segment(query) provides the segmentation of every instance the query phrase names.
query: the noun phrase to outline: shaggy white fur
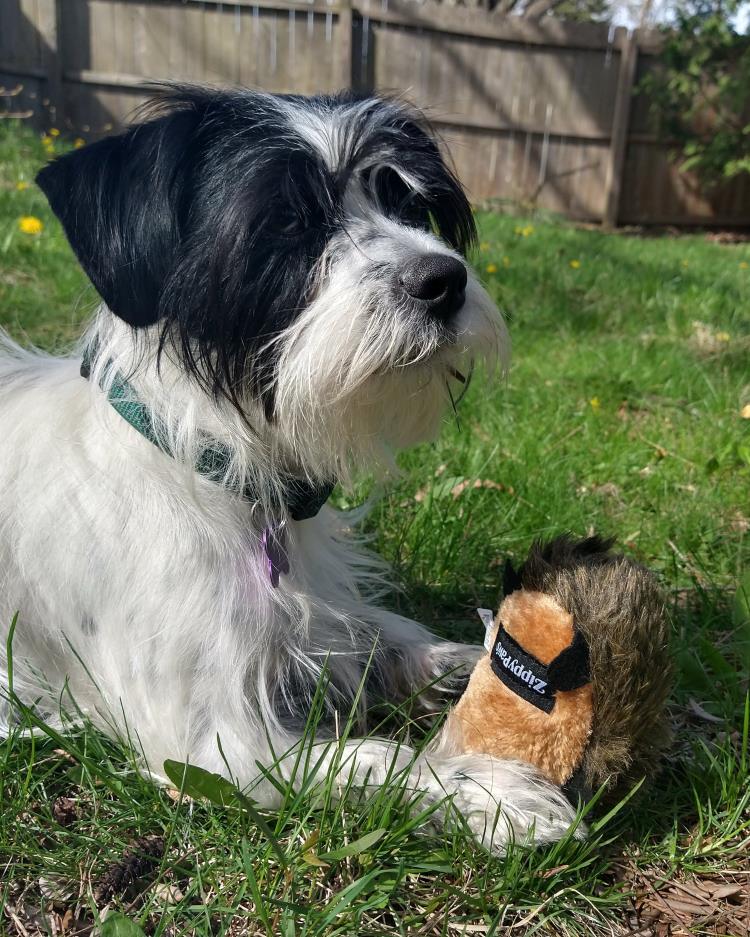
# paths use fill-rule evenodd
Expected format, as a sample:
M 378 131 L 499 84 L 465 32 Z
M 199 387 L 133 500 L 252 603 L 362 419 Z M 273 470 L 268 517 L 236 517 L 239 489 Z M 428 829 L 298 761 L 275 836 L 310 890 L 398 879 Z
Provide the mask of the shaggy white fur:
M 385 285 L 394 265 L 431 252 L 461 258 L 435 235 L 388 219 L 355 188 L 347 195 L 348 223 L 329 243 L 315 269 L 310 303 L 276 339 L 275 418 L 268 422 L 255 395 L 246 394 L 242 414 L 228 401 L 205 392 L 183 368 L 170 336 L 159 363 L 160 325 L 135 330 L 102 305 L 83 343 L 94 351 L 90 381 L 79 376 L 80 354 L 60 359 L 20 348 L 4 337 L 0 356 L 0 621 L 4 630 L 19 612 L 13 647 L 15 694 L 52 720 L 74 704 L 104 730 L 129 737 L 157 777 L 165 759 L 178 759 L 233 776 L 266 806 L 278 801 L 277 789 L 261 777 L 257 764 L 276 763 L 281 776 L 289 776 L 316 684 L 327 670 L 329 712 L 349 713 L 370 663 L 367 690 L 398 701 L 458 664 L 470 669 L 481 649 L 439 641 L 421 625 L 378 607 L 377 598 L 388 585 L 388 572 L 357 540 L 347 518 L 326 507 L 314 519 L 285 522 L 291 570 L 273 588 L 261 537 L 278 510 L 285 471 L 313 480 L 334 476 L 346 482 L 357 470 L 378 471 L 391 466 L 394 450 L 435 435 L 447 400 L 446 377 L 468 357 L 503 362 L 508 343 L 504 325 L 490 299 L 471 273 L 450 342 L 416 319 Z M 575 815 L 563 794 L 526 765 L 457 754 L 437 746 L 422 755 L 389 741 L 366 739 L 327 749 L 316 771 L 334 770 L 363 784 L 382 784 L 397 772 L 433 800 L 449 797 L 485 845 L 501 850 L 511 838 L 559 839 Z M 138 400 L 147 408 L 169 456 L 127 424 L 106 399 L 116 374 L 126 375 Z M 201 451 L 213 440 L 229 454 L 225 477 L 211 480 L 194 471 Z M 244 501 L 237 492 L 249 484 L 258 496 Z

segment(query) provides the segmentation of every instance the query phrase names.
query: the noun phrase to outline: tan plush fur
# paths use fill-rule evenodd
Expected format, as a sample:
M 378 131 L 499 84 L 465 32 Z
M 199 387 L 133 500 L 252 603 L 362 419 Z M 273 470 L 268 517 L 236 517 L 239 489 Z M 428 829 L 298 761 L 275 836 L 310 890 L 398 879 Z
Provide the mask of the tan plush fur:
M 594 537 L 580 542 L 563 535 L 545 545 L 535 543 L 521 572 L 522 589 L 547 593 L 572 614 L 589 647 L 594 709 L 593 729 L 581 766 L 585 784 L 594 789 L 603 784 L 613 789 L 618 783 L 635 781 L 653 773 L 670 738 L 664 707 L 672 685 L 672 666 L 669 648 L 669 620 L 663 596 L 655 576 L 646 568 L 610 550 L 611 542 Z
M 445 746 L 459 752 L 482 753 L 517 758 L 532 763 L 551 779 L 563 784 L 575 774 L 573 786 L 583 794 L 603 785 L 612 790 L 620 783 L 634 781 L 653 773 L 670 737 L 664 708 L 671 686 L 671 660 L 669 650 L 669 622 L 660 588 L 652 572 L 623 556 L 611 552 L 612 542 L 593 536 L 578 542 L 565 534 L 546 544 L 535 543 L 519 574 L 515 588 L 501 606 L 496 623 L 501 619 L 507 632 L 529 653 L 546 665 L 573 639 L 573 621 L 589 648 L 591 683 L 571 692 L 557 691 L 555 705 L 548 715 L 509 690 L 491 669 L 489 654 L 478 662 L 463 696 L 449 716 L 442 741 Z
M 591 685 L 568 692 L 558 692 L 554 708 L 548 715 L 510 691 L 493 672 L 488 654 L 477 665 L 464 694 L 450 715 L 446 729 L 461 751 L 517 758 L 537 766 L 543 774 L 559 784 L 566 783 L 580 763 L 592 728 L 593 710 Z M 506 631 L 525 649 L 545 665 L 550 662 L 573 640 L 573 618 L 553 598 L 540 592 L 516 591 L 505 599 L 496 618 L 492 639 L 496 637 L 499 621 L 503 622 Z

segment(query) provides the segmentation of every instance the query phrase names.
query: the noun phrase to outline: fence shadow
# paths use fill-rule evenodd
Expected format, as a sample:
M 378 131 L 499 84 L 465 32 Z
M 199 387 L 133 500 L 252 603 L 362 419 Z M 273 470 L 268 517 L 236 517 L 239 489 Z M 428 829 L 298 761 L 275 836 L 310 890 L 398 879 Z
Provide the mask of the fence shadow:
M 66 54 L 71 44 L 75 44 L 77 56 L 85 68 L 89 68 L 92 45 L 95 41 L 90 25 L 89 3 L 80 2 L 75 5 L 74 33 L 71 29 L 71 20 L 63 16 L 56 0 L 39 0 L 33 9 L 19 0 L 4 0 L 0 9 L 0 118 L 27 120 L 38 129 L 56 128 L 74 134 L 92 135 L 110 131 L 122 117 L 109 109 L 94 94 L 84 95 L 87 114 L 85 120 L 78 119 L 82 86 L 73 81 L 66 81 Z

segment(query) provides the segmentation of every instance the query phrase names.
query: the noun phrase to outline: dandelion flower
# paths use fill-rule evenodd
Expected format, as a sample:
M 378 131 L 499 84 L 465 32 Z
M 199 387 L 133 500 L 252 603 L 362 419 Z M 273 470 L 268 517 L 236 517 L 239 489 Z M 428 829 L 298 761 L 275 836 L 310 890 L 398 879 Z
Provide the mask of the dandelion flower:
M 741 261 L 739 264 L 739 268 L 743 270 L 749 269 L 750 265 L 747 261 Z
M 527 237 L 534 233 L 534 229 L 533 225 L 528 225 L 522 229 L 522 236 Z
M 51 128 L 48 132 L 50 137 L 58 137 L 60 134 L 60 130 L 56 128 Z
M 481 251 L 488 251 L 491 245 L 487 242 L 481 242 L 479 246 Z
M 720 331 L 715 334 L 715 337 L 719 342 L 726 343 L 730 341 L 731 337 L 729 333 L 725 331 Z
M 24 191 L 29 188 L 30 183 L 28 181 L 20 180 L 16 183 L 16 191 Z
M 495 263 L 491 263 L 487 265 L 485 269 L 488 274 L 493 274 L 497 273 L 498 268 L 496 264 Z
M 45 147 L 49 147 L 53 145 L 54 141 L 53 137 L 48 134 L 44 134 L 41 138 L 41 142 Z
M 689 261 L 683 259 L 681 263 L 683 268 L 688 268 L 689 266 Z
M 83 138 L 77 137 L 73 142 L 73 147 L 77 149 L 82 147 L 85 146 L 85 141 Z
M 592 410 L 597 411 L 601 408 L 601 404 L 600 400 L 596 395 L 589 400 Z
M 34 216 L 23 216 L 18 219 L 18 228 L 22 233 L 32 235 L 37 235 L 41 233 L 44 226 L 42 221 L 38 218 Z
M 502 260 L 503 266 L 506 268 L 510 267 L 510 259 L 508 256 L 504 256 Z
M 581 266 L 581 261 L 577 259 L 572 259 L 569 264 L 572 269 L 576 270 L 580 268 Z

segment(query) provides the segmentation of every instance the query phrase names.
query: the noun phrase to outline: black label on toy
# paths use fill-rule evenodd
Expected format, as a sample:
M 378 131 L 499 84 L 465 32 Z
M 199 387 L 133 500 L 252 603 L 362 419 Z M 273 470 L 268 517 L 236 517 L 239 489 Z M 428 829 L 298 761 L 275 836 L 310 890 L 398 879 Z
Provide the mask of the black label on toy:
M 493 671 L 509 689 L 544 712 L 549 713 L 555 705 L 555 690 L 550 684 L 547 667 L 523 649 L 505 630 L 501 622 L 491 651 L 490 660 Z

